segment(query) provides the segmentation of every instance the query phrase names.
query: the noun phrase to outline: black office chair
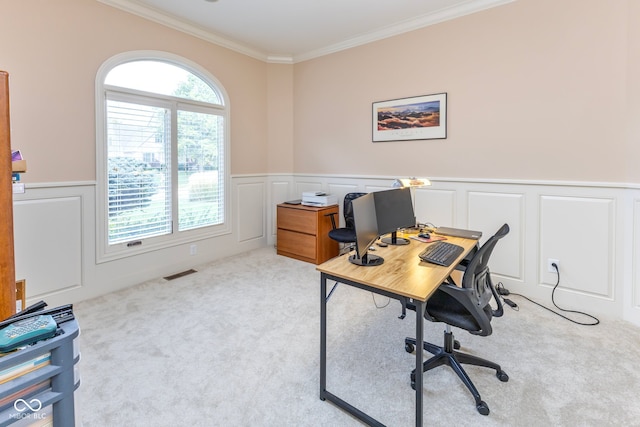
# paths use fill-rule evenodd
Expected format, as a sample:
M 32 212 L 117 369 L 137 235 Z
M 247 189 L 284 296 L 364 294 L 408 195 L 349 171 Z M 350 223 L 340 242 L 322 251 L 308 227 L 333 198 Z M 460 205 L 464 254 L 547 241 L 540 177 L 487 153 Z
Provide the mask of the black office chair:
M 423 349 L 435 355 L 423 363 L 423 373 L 443 364 L 449 365 L 456 373 L 474 396 L 477 410 L 483 415 L 489 415 L 489 408 L 482 398 L 461 364 L 468 364 L 495 369 L 497 378 L 503 382 L 507 382 L 509 378 L 499 365 L 484 359 L 457 351 L 451 325 L 463 329 L 474 335 L 487 336 L 492 333 L 491 321 L 492 317 L 500 317 L 503 313 L 503 306 L 491 279 L 488 264 L 489 258 L 497 242 L 509 232 L 509 224 L 504 224 L 495 235 L 480 247 L 464 269 L 461 286 L 457 286 L 451 277 L 441 285 L 427 302 L 425 313 L 425 319 L 435 322 L 443 322 L 447 325 L 444 334 L 444 345 L 441 347 L 424 341 Z M 414 352 L 416 340 L 408 337 L 405 341 L 406 352 Z M 411 374 L 411 385 L 415 390 L 415 369 Z M 490 303 L 493 298 L 497 304 L 497 309 L 493 309 Z
M 336 223 L 335 213 L 325 214 L 331 217 L 332 229 L 328 232 L 328 236 L 332 239 L 342 244 L 351 246 L 356 242 L 356 238 L 353 214 L 352 201 L 368 193 L 354 192 L 345 195 L 343 203 L 343 214 L 345 221 L 345 227 L 339 228 Z

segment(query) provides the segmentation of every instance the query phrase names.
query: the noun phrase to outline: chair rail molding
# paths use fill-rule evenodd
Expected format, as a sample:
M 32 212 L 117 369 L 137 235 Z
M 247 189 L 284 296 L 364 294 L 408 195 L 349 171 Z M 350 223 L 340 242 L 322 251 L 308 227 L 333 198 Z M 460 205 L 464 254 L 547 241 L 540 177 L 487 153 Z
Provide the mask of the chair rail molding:
M 414 201 L 417 220 L 422 223 L 480 230 L 489 237 L 505 222 L 512 228 L 493 254 L 490 266 L 495 283 L 502 282 L 510 291 L 522 294 L 552 309 L 551 294 L 558 276 L 548 270 L 548 259 L 560 260 L 560 282 L 555 293 L 555 300 L 561 307 L 640 325 L 640 184 L 476 179 L 429 177 L 432 186 L 414 189 Z M 283 201 L 300 198 L 303 191 L 323 191 L 337 195 L 341 206 L 344 195 L 350 192 L 368 192 L 392 188 L 396 176 L 329 175 L 293 173 L 238 174 L 231 177 L 231 233 L 197 242 L 197 255 L 191 255 L 188 243 L 150 253 L 98 265 L 96 261 L 95 208 L 95 182 L 26 183 L 26 193 L 14 195 L 14 209 L 20 209 L 20 219 L 15 224 L 17 277 L 28 280 L 27 301 L 42 297 L 51 305 L 77 302 L 224 257 L 276 243 L 276 206 Z M 57 283 L 44 283 L 48 264 L 31 256 L 27 248 L 39 244 L 46 253 L 60 252 L 62 236 L 74 236 L 65 243 L 64 250 L 73 255 L 63 270 L 57 273 Z M 51 224 L 46 212 L 75 220 L 63 221 L 57 230 L 42 229 L 44 234 L 35 233 L 31 224 L 40 221 Z M 533 305 L 522 299 L 520 309 L 534 309 Z

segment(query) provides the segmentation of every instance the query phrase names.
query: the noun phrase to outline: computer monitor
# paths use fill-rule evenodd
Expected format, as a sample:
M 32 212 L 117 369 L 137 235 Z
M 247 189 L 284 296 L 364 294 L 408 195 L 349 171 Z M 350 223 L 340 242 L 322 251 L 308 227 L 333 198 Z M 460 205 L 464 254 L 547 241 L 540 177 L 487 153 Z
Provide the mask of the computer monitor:
M 391 233 L 391 237 L 381 239 L 384 243 L 398 245 L 409 244 L 409 239 L 397 238 L 397 229 L 415 226 L 416 222 L 410 188 L 399 188 L 395 189 L 374 192 L 375 206 L 379 235 L 383 235 Z
M 373 266 L 382 264 L 384 260 L 382 257 L 368 253 L 369 249 L 379 237 L 374 193 L 369 193 L 352 201 L 354 225 L 356 236 L 356 254 L 350 256 L 349 261 L 354 264 L 365 266 Z

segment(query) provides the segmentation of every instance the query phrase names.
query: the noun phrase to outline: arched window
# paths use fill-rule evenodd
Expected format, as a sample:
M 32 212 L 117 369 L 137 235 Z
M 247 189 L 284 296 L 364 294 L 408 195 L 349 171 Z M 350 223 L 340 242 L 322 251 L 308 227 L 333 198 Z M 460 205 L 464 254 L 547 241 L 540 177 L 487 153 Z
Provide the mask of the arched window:
M 227 207 L 228 157 L 228 103 L 221 85 L 204 70 L 189 61 L 161 52 L 132 52 L 111 58 L 101 68 L 96 79 L 97 121 L 97 203 L 99 238 L 99 260 L 107 260 L 229 232 Z

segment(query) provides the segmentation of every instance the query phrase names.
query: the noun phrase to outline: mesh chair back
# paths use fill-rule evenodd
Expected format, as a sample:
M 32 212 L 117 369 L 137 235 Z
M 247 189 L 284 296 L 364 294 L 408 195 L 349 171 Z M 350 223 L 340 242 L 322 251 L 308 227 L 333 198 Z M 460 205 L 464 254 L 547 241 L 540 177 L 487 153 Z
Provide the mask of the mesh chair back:
M 465 270 L 462 280 L 462 287 L 468 289 L 472 289 L 475 296 L 478 307 L 483 309 L 488 306 L 491 299 L 494 295 L 494 289 L 491 282 L 490 273 L 488 266 L 488 262 L 493 251 L 498 241 L 509 233 L 509 228 L 508 224 L 504 224 L 477 252 L 471 260 Z
M 345 195 L 343 203 L 343 213 L 345 221 L 345 228 L 354 229 L 355 227 L 353 210 L 352 205 L 352 201 L 358 198 L 367 194 L 368 193 L 352 192 L 354 193 L 349 193 Z

